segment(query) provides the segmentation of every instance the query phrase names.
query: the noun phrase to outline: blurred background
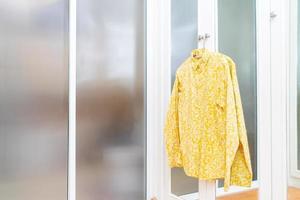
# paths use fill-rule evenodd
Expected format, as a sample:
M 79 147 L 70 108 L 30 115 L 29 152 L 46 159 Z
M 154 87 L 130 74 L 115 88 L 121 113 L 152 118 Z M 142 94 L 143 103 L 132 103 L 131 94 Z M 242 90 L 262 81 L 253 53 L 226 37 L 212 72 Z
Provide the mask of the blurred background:
M 144 53 L 145 45 L 144 0 L 119 0 L 115 1 L 93 0 L 77 0 L 78 5 L 77 16 L 77 113 L 77 200 L 140 200 L 145 198 L 145 138 L 145 109 L 144 92 L 145 62 Z
M 68 0 L 16 0 L 8 1 L 0 0 L 0 119 L 0 200 L 65 200 L 67 196 L 68 105 Z M 78 31 L 77 64 L 77 200 L 139 200 L 145 197 L 145 123 L 144 84 L 145 70 L 144 1 L 138 0 L 99 1 L 93 0 L 78 0 L 77 21 Z
M 0 0 L 0 110 L 0 199 L 7 200 L 65 200 L 67 195 L 67 165 L 68 121 L 68 38 L 68 0 L 45 0 L 41 1 L 33 0 L 14 0 L 8 1 Z

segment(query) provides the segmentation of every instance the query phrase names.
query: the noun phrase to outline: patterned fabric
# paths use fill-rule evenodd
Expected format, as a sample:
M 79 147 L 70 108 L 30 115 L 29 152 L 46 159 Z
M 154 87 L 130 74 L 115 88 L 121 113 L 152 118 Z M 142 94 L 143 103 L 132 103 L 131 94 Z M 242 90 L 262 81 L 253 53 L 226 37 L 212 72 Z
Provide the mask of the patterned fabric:
M 252 173 L 247 136 L 244 119 L 236 71 L 235 64 L 228 56 L 219 53 L 211 52 L 205 49 L 196 49 L 192 51 L 191 55 L 179 68 L 176 73 L 176 79 L 173 88 L 166 120 L 164 132 L 168 161 L 170 167 L 183 167 L 187 176 L 195 177 L 201 180 L 207 180 L 224 179 L 224 190 L 228 191 L 230 185 L 247 186 L 251 186 L 252 178 Z

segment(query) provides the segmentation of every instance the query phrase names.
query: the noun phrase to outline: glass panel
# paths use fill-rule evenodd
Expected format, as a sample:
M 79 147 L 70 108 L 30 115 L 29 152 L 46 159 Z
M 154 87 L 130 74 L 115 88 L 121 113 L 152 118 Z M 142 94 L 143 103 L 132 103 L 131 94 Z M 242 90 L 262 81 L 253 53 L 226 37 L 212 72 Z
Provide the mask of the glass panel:
M 299 110 L 300 106 L 300 62 L 299 64 L 300 56 L 300 48 L 299 50 L 300 44 L 300 35 L 298 34 L 297 35 L 297 47 L 298 49 L 297 54 L 298 52 L 297 58 L 298 56 L 297 63 L 297 69 L 298 67 L 297 74 L 297 97 L 298 95 L 297 102 L 297 117 L 298 121 L 297 126 L 297 147 L 297 169 L 300 170 L 300 136 L 299 138 L 300 132 L 300 124 L 299 122 L 300 118 L 300 114 Z M 300 23 L 300 16 L 299 12 L 300 8 L 300 1 L 298 0 L 297 7 L 297 24 L 294 26 L 297 26 L 297 34 L 298 32 L 299 33 Z
M 291 128 L 289 128 L 290 132 L 289 138 L 290 140 L 290 151 L 288 151 L 289 155 L 286 156 L 289 158 L 287 165 L 290 165 L 290 172 L 288 175 L 287 185 L 288 191 L 288 200 L 295 200 L 300 199 L 300 178 L 299 174 L 300 166 L 300 113 L 300 67 L 299 61 L 300 59 L 300 49 L 299 51 L 300 43 L 300 37 L 299 33 L 300 23 L 300 17 L 299 13 L 300 7 L 300 0 L 292 0 L 291 3 L 291 27 L 291 52 L 290 50 L 292 60 L 291 61 L 289 81 L 290 81 L 290 89 L 289 93 L 290 97 L 290 104 L 292 109 L 288 109 L 290 116 L 290 120 L 289 120 Z
M 248 137 L 253 173 L 253 180 L 257 180 L 257 110 L 256 71 L 256 4 L 255 0 L 226 0 L 228 1 L 218 0 L 218 11 L 219 51 L 231 57 L 236 62 L 237 73 L 243 106 L 244 114 Z M 241 194 L 240 199 L 246 199 L 247 196 L 251 195 L 253 199 L 257 199 L 257 191 L 253 190 L 249 195 Z M 234 195 L 223 198 L 219 199 L 232 199 Z M 219 183 L 219 187 L 223 186 L 222 180 Z
M 45 0 L 41 1 L 31 0 L 24 1 L 13 0 L 9 1 L 1 1 L 0 12 L 0 100 L 0 199 L 11 200 L 67 200 L 67 171 L 68 127 L 68 68 L 67 57 L 68 47 L 67 43 L 68 39 L 68 0 Z
M 77 72 L 77 200 L 96 200 L 100 199 L 119 200 L 138 200 L 145 199 L 145 129 L 144 76 L 145 71 L 144 44 L 144 13 L 145 0 L 118 0 L 114 1 L 98 0 L 78 0 L 78 11 L 77 16 L 78 20 Z
M 172 86 L 175 79 L 176 70 L 181 64 L 189 55 L 192 49 L 196 49 L 198 44 L 198 18 L 198 7 L 197 0 L 181 1 L 183 0 L 171 0 L 171 42 L 172 49 L 171 62 L 172 70 L 171 68 L 172 82 Z M 181 195 L 198 192 L 198 181 L 197 179 L 186 176 L 182 168 L 173 168 L 171 172 L 171 189 L 172 193 L 180 196 Z

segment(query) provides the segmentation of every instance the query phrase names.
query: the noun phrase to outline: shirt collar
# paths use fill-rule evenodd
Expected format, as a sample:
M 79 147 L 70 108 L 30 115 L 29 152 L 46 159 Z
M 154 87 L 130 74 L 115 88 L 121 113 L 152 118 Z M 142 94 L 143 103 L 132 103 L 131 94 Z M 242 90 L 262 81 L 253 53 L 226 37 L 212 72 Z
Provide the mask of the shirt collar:
M 194 70 L 196 70 L 200 68 L 201 67 L 206 66 L 210 57 L 210 51 L 208 49 L 202 48 L 204 49 L 196 49 L 192 50 L 191 55 L 192 62 L 193 64 L 192 66 Z

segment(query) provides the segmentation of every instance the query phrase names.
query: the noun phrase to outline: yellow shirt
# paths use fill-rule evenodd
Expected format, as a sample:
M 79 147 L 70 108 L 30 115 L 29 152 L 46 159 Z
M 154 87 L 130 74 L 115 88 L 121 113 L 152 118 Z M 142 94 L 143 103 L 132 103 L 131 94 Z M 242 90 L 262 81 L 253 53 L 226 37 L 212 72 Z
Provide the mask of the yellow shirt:
M 230 185 L 247 186 L 251 186 L 252 178 L 252 173 L 247 136 L 236 72 L 235 63 L 228 56 L 218 53 L 210 52 L 205 49 L 196 49 L 192 51 L 191 55 L 179 68 L 176 73 L 176 79 L 173 88 L 166 120 L 164 132 L 168 161 L 170 167 L 183 167 L 186 175 L 204 180 L 224 179 L 224 188 L 226 192 Z

